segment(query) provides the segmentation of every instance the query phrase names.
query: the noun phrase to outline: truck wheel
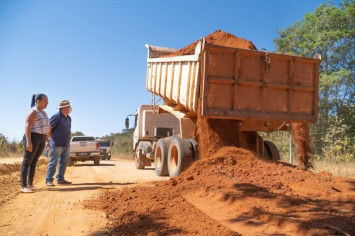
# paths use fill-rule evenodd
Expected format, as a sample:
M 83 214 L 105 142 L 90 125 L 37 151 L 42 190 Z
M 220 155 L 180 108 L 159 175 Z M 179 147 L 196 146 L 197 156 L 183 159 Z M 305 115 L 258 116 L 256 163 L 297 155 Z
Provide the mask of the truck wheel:
M 264 145 L 266 150 L 268 159 L 269 159 L 273 161 L 279 161 L 280 159 L 280 155 L 278 150 L 275 144 L 270 141 L 264 141 Z
M 154 160 L 155 167 L 155 171 L 158 176 L 166 176 L 169 174 L 168 169 L 167 163 L 168 161 L 168 157 L 169 143 L 171 139 L 161 138 L 163 139 L 159 139 L 156 145 Z
M 193 155 L 192 148 L 190 140 L 186 139 L 182 139 L 178 137 L 174 137 L 171 141 L 169 146 L 168 157 L 168 168 L 169 176 L 172 177 L 178 176 L 181 172 L 187 169 L 190 164 L 191 164 Z
M 94 157 L 94 165 L 97 166 L 100 164 L 100 157 Z
M 137 151 L 136 150 L 135 165 L 138 170 L 139 169 L 144 169 L 145 165 L 145 161 L 141 153 L 141 150 Z

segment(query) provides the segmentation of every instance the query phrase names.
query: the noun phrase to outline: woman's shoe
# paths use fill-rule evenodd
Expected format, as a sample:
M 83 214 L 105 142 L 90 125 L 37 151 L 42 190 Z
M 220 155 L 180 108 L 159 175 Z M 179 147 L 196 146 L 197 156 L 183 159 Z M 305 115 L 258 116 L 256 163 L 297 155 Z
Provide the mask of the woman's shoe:
M 25 187 L 21 187 L 21 191 L 24 193 L 33 193 L 33 190 L 29 189 L 31 188 Z

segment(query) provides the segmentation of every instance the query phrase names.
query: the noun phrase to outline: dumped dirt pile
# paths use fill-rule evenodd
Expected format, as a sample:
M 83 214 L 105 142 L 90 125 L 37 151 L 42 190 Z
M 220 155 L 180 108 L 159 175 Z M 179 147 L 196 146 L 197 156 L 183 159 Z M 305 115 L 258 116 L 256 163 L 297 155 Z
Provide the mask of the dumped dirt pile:
M 227 33 L 219 29 L 212 33 L 206 36 L 205 37 L 206 42 L 210 44 L 238 48 L 254 50 L 256 50 L 255 46 L 251 41 L 236 37 L 236 36 L 230 33 Z M 169 55 L 169 56 L 173 56 L 190 55 L 195 53 L 195 49 L 197 45 L 199 40 L 197 40 L 191 44 Z
M 20 192 L 21 185 L 20 180 L 21 180 L 20 171 L 22 163 L 18 162 L 19 163 L 9 164 L 0 164 L 0 205 L 5 203 L 10 200 Z M 44 182 L 44 177 L 46 172 L 46 168 L 48 161 L 48 159 L 40 158 L 38 161 L 35 175 L 34 180 L 35 181 L 36 181 L 41 178 L 42 178 Z
M 355 180 L 341 177 L 334 177 L 327 173 L 316 174 L 285 164 L 271 162 L 257 158 L 250 152 L 243 149 L 232 147 L 224 147 L 211 157 L 198 160 L 186 171 L 179 176 L 166 182 L 155 182 L 150 186 L 144 186 L 124 189 L 120 191 L 104 191 L 99 199 L 94 199 L 86 203 L 86 207 L 104 210 L 107 218 L 111 220 L 111 230 L 113 234 L 126 235 L 156 235 L 179 234 L 204 235 L 231 235 L 240 233 L 248 235 L 263 234 L 281 234 L 333 235 L 339 233 L 338 228 L 350 234 L 355 234 Z

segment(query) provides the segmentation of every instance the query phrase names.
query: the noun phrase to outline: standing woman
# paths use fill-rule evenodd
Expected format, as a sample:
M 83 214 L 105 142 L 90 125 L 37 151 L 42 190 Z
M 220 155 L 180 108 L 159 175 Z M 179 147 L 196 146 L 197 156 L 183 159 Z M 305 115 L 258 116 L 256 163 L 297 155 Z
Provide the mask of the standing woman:
M 25 193 L 30 193 L 37 189 L 33 184 L 33 180 L 35 172 L 37 162 L 44 149 L 46 140 L 48 142 L 48 134 L 50 126 L 50 122 L 47 115 L 44 111 L 48 104 L 48 97 L 43 94 L 38 94 L 32 96 L 31 108 L 29 112 L 26 117 L 25 128 L 25 134 L 23 140 L 24 146 L 25 148 L 23 161 L 21 169 L 21 191 Z

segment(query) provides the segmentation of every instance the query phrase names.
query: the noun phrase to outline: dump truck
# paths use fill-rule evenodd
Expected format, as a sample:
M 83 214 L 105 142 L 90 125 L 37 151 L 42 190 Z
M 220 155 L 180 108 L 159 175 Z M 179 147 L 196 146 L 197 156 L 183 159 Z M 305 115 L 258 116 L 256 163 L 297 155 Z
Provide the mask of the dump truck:
M 198 117 L 210 119 L 234 120 L 238 121 L 238 132 L 239 146 L 250 150 L 271 160 L 279 160 L 280 156 L 275 144 L 260 137 L 257 132 L 289 131 L 292 122 L 313 123 L 317 121 L 319 72 L 320 59 L 286 54 L 236 48 L 210 44 L 203 38 L 198 41 L 194 55 L 168 56 L 177 49 L 146 45 L 148 50 L 146 88 L 152 95 L 152 104 L 140 106 L 135 115 L 135 128 L 133 136 L 133 154 L 136 161 L 136 169 L 142 169 L 154 162 L 156 174 L 161 176 L 166 175 L 173 177 L 184 171 L 199 154 L 196 132 Z M 126 127 L 129 128 L 129 118 L 126 117 Z M 163 99 L 159 106 L 157 96 Z

